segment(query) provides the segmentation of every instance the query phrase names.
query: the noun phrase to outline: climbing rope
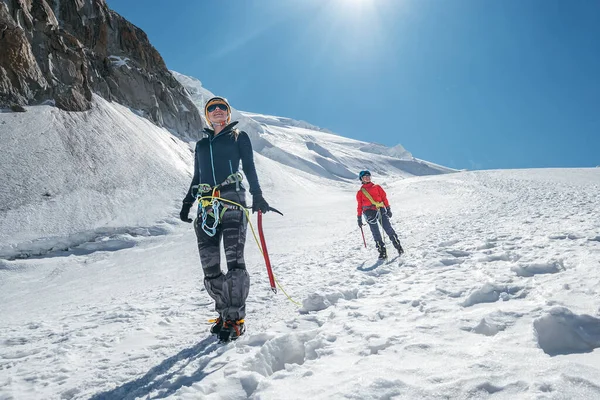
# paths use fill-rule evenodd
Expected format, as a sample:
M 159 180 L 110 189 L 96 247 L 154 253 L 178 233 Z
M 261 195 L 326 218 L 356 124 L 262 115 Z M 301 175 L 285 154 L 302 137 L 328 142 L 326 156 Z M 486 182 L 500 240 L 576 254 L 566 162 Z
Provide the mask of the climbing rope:
M 260 252 L 264 257 L 264 253 L 257 236 L 253 225 L 251 220 L 250 215 L 248 208 L 238 203 L 228 199 L 223 198 L 219 196 L 209 195 L 211 196 L 203 196 L 198 198 L 198 202 L 209 201 L 208 205 L 209 204 L 213 204 L 216 202 L 224 202 L 230 204 L 243 211 L 248 221 L 253 235 Z M 301 303 L 297 302 L 290 296 L 287 293 L 276 278 L 273 276 L 276 283 L 279 289 L 283 292 L 287 299 L 296 305 L 301 307 Z M 221 214 L 221 217 L 227 208 L 223 204 L 224 208 Z M 218 221 L 216 215 L 219 214 L 214 214 L 217 224 L 218 226 Z M 215 232 L 210 236 L 214 236 L 216 232 L 216 224 L 215 226 Z M 212 193 L 215 193 L 214 188 Z

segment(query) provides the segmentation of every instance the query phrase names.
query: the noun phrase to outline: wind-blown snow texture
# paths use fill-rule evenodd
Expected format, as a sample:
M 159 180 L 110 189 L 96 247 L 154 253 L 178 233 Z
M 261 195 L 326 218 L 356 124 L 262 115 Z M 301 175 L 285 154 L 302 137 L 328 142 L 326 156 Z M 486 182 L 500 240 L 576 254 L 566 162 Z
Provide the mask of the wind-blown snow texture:
M 191 154 L 187 145 L 123 108 L 97 100 L 97 108 L 84 115 L 93 130 L 104 126 L 127 144 L 107 143 L 93 163 L 105 177 L 100 187 L 114 183 L 115 203 L 88 179 L 61 187 L 55 172 L 73 166 L 66 144 L 40 156 L 48 158 L 45 170 L 28 163 L 20 173 L 33 183 L 19 187 L 13 178 L 7 181 L 26 198 L 44 195 L 33 189 L 46 180 L 52 183 L 47 209 L 19 206 L 1 222 L 13 234 L 2 236 L 3 258 L 0 263 L 0 399 L 338 399 L 465 399 L 496 398 L 543 399 L 600 398 L 600 169 L 558 169 L 468 172 L 418 177 L 399 170 L 384 176 L 374 171 L 373 180 L 385 186 L 394 211 L 392 220 L 408 253 L 384 263 L 375 263 L 376 251 L 367 231 L 367 250 L 363 246 L 355 215 L 356 179 L 344 179 L 343 170 L 328 164 L 308 165 L 319 157 L 353 172 L 362 167 L 358 142 L 315 130 L 308 133 L 306 128 L 263 125 L 259 136 L 283 153 L 256 153 L 256 163 L 265 198 L 286 215 L 265 214 L 265 231 L 276 279 L 298 305 L 269 290 L 264 263 L 251 234 L 247 242 L 247 265 L 253 281 L 248 302 L 247 333 L 236 342 L 222 346 L 207 334 L 213 306 L 204 289 L 193 229 L 177 219 L 179 203 L 189 184 Z M 31 107 L 26 114 L 0 113 L 0 121 L 10 125 L 12 138 L 26 148 L 28 131 L 45 135 L 50 145 L 59 141 L 54 132 L 64 125 L 80 126 L 73 115 L 57 113 L 51 108 Z M 42 242 L 63 244 L 29 259 L 15 259 L 8 242 L 25 247 Z M 114 205 L 130 208 L 105 226 L 86 226 L 85 216 L 114 212 Z M 121 168 L 127 170 L 141 185 L 125 184 L 126 193 L 119 193 Z M 368 168 L 383 172 L 391 158 L 380 157 Z M 155 163 L 137 162 L 134 154 L 150 152 Z M 74 206 L 78 213 L 58 222 L 52 214 L 69 215 Z M 1 155 L 11 154 L 3 131 Z M 85 134 L 72 140 L 91 140 Z M 133 157 L 131 163 L 123 163 L 122 157 Z

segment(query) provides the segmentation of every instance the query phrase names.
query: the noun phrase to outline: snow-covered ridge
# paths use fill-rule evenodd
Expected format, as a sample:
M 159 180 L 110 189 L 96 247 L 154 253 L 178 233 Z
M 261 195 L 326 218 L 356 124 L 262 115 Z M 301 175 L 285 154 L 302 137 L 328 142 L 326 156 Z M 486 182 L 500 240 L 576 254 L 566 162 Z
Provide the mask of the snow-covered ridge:
M 328 133 L 332 133 L 330 130 L 318 127 L 305 121 L 282 117 L 265 115 L 249 112 L 242 112 L 243 115 L 248 117 L 262 124 L 267 125 L 287 127 L 297 127 L 311 130 L 324 132 Z
M 240 122 L 238 127 L 249 134 L 253 142 L 254 149 L 259 153 L 277 162 L 311 174 L 315 174 L 334 180 L 354 180 L 360 170 L 367 169 L 391 180 L 414 176 L 431 175 L 454 172 L 454 170 L 421 160 L 415 158 L 399 144 L 391 148 L 378 144 L 346 138 L 306 122 L 287 118 L 237 110 L 233 108 L 232 119 Z M 203 115 L 203 106 L 209 98 L 214 96 L 212 92 L 204 88 L 199 80 L 171 71 L 175 77 L 187 90 L 199 110 Z
M 399 144 L 391 148 L 378 144 L 374 143 L 370 143 L 361 147 L 360 150 L 369 153 L 385 155 L 392 157 L 403 159 L 412 159 L 413 157 L 411 153 L 405 150 L 403 146 Z

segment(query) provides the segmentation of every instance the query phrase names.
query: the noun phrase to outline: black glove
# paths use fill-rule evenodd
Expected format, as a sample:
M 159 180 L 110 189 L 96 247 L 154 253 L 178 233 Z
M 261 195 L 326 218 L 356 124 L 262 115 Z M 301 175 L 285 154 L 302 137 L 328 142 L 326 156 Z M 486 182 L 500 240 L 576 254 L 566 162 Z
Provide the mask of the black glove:
M 390 206 L 386 208 L 386 214 L 388 217 L 389 218 L 393 217 L 392 216 L 391 206 L 390 208 Z
M 262 194 L 254 194 L 253 197 L 252 212 L 254 213 L 260 210 L 263 214 L 269 211 L 270 207 L 266 200 L 263 198 Z
M 357 221 L 359 228 L 362 228 L 363 224 L 363 221 L 361 216 L 358 216 L 357 219 Z
M 184 202 L 182 206 L 182 208 L 180 212 L 180 218 L 183 222 L 187 222 L 189 223 L 193 222 L 193 220 L 189 218 L 189 212 L 193 204 L 191 203 L 186 203 Z

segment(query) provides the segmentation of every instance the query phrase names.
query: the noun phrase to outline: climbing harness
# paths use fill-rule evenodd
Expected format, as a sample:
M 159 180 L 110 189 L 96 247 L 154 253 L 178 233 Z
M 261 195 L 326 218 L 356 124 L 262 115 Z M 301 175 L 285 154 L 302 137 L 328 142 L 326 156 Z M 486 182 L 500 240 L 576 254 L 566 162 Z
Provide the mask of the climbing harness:
M 201 219 L 201 227 L 204 232 L 212 238 L 215 234 L 219 223 L 224 213 L 229 209 L 237 209 L 242 210 L 249 224 L 259 250 L 265 259 L 271 290 L 276 294 L 275 284 L 287 298 L 291 302 L 298 306 L 303 305 L 290 297 L 274 276 L 270 264 L 266 247 L 266 243 L 262 229 L 262 222 L 261 213 L 259 210 L 259 234 L 264 245 L 262 246 L 258 239 L 247 207 L 231 200 L 220 197 L 220 188 L 226 185 L 236 183 L 236 190 L 239 190 L 239 184 L 242 180 L 243 176 L 239 171 L 227 177 L 225 181 L 214 187 L 207 184 L 193 185 L 191 190 L 197 190 L 196 197 L 199 203 L 198 218 Z M 269 210 L 277 213 L 283 215 L 280 211 L 270 207 Z M 214 222 L 209 225 L 207 222 L 209 217 L 214 218 Z
M 239 171 L 230 175 L 219 185 L 212 187 L 208 184 L 203 184 L 195 185 L 191 188 L 197 190 L 196 195 L 198 202 L 198 215 L 200 219 L 201 228 L 208 236 L 212 237 L 216 234 L 217 228 L 225 212 L 229 209 L 240 209 L 241 205 L 229 204 L 220 201 L 220 188 L 230 184 L 236 183 L 236 191 L 239 191 L 239 182 L 243 181 L 243 176 Z M 212 224 L 210 221 L 212 218 Z

